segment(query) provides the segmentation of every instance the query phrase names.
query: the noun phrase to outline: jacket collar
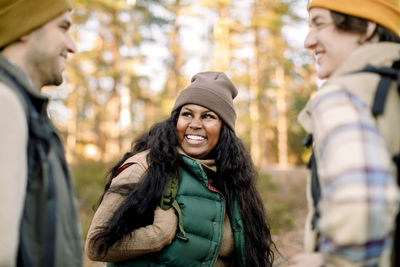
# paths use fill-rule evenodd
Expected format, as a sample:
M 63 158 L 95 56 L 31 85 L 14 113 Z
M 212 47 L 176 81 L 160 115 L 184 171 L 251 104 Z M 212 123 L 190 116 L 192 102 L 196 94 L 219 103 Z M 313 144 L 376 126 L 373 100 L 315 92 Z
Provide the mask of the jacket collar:
M 214 172 L 218 171 L 217 170 L 217 168 L 216 163 L 214 159 L 198 159 L 188 156 L 179 146 L 178 149 L 179 154 L 180 154 L 186 157 L 191 159 L 192 160 L 199 162 L 202 166 Z
M 46 109 L 48 101 L 49 101 L 48 97 L 40 93 L 39 89 L 35 89 L 28 75 L 18 66 L 9 60 L 0 53 L 0 72 L 5 72 L 16 80 L 23 88 L 33 100 L 34 102 L 39 104 L 41 108 L 41 112 Z
M 381 66 L 391 66 L 393 59 L 400 59 L 400 46 L 398 43 L 388 42 L 380 42 L 378 43 L 366 44 L 360 47 L 353 52 L 349 57 L 332 75 L 327 81 L 328 82 L 336 77 L 341 76 L 345 74 L 359 70 L 363 68 L 368 65 Z

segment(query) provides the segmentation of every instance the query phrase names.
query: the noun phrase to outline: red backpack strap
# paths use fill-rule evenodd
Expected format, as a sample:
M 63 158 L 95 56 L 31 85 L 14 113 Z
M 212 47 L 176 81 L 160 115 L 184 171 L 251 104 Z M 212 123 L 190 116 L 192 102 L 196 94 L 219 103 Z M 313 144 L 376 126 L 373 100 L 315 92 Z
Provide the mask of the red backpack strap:
M 130 166 L 134 164 L 134 162 L 128 162 L 130 163 L 126 163 L 119 167 L 116 172 L 115 176 L 117 176 L 123 171 Z

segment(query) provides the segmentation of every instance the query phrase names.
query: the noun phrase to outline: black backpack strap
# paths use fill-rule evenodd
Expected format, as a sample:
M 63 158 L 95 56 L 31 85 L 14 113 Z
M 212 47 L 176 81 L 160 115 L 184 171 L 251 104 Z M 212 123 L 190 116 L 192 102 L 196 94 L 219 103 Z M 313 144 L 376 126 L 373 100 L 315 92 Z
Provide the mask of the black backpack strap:
M 311 171 L 311 191 L 313 202 L 314 212 L 312 220 L 312 229 L 316 231 L 316 226 L 318 221 L 320 217 L 320 213 L 318 205 L 319 201 L 321 197 L 321 190 L 317 169 L 317 161 L 316 163 L 315 153 L 314 149 L 312 149 L 312 153 L 308 162 L 307 166 Z M 313 137 L 310 133 L 304 140 L 303 138 L 303 145 L 308 148 L 312 147 L 313 141 Z M 317 233 L 317 237 L 319 235 L 318 231 Z M 317 247 L 314 249 L 317 250 Z
M 375 117 L 383 114 L 386 100 L 389 89 L 393 81 L 397 81 L 397 87 L 400 94 L 400 60 L 393 62 L 392 67 L 377 67 L 370 65 L 368 65 L 364 68 L 354 73 L 367 72 L 375 73 L 381 76 L 381 78 L 378 84 L 378 87 L 376 91 L 372 108 L 372 112 Z
M 397 180 L 399 187 L 400 185 L 400 153 L 398 154 L 393 157 L 393 161 L 394 161 L 397 168 Z
M 319 179 L 317 171 L 317 163 L 315 157 L 315 153 L 313 149 L 313 151 L 309 161 L 308 166 L 310 168 L 311 172 L 311 190 L 313 202 L 314 210 L 314 215 L 312 219 L 312 229 L 316 229 L 317 222 L 320 217 L 320 212 L 318 206 L 319 201 L 321 197 L 321 189 L 319 181 Z
M 375 117 L 379 116 L 379 115 L 383 114 L 384 110 L 384 108 L 388 92 L 392 82 L 392 78 L 385 76 L 383 76 L 379 82 L 374 99 L 374 102 L 372 108 L 372 112 Z
M 46 201 L 45 236 L 44 238 L 45 242 L 43 251 L 45 251 L 43 267 L 51 267 L 55 265 L 55 247 L 56 225 L 56 190 L 54 178 L 54 174 L 51 163 L 49 161 L 48 154 L 50 146 L 50 141 L 53 130 L 48 123 L 44 122 L 31 100 L 27 92 L 23 89 L 24 87 L 11 75 L 6 71 L 0 68 L 0 75 L 5 82 L 15 88 L 17 93 L 25 104 L 27 108 L 26 113 L 29 133 L 27 155 L 28 162 L 27 181 L 27 193 L 32 183 L 33 173 L 39 166 L 35 166 L 35 157 L 39 158 L 47 167 L 47 173 L 48 180 L 46 196 Z M 20 241 L 17 262 L 18 266 L 33 266 L 32 260 L 30 259 L 25 242 L 21 233 L 20 234 Z
M 393 249 L 393 253 L 392 251 L 394 265 L 392 266 L 400 266 L 400 213 L 398 213 L 396 219 L 396 227 L 395 231 Z M 395 162 L 397 169 L 397 182 L 400 187 L 400 153 L 393 157 L 393 161 Z

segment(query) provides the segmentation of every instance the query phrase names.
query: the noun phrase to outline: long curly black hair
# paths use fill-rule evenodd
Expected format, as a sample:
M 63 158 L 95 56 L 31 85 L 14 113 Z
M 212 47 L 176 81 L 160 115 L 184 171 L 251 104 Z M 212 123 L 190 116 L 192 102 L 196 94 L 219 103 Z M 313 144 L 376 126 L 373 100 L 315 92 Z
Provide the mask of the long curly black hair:
M 177 174 L 180 163 L 180 156 L 177 149 L 178 145 L 176 125 L 180 109 L 173 111 L 169 119 L 156 124 L 147 132 L 134 141 L 131 151 L 125 154 L 121 160 L 110 170 L 108 183 L 106 184 L 105 191 L 99 202 L 99 205 L 105 193 L 111 191 L 126 195 L 126 198 L 101 231 L 93 240 L 99 249 L 99 253 L 104 253 L 117 241 L 138 228 L 152 223 L 154 218 L 154 211 L 160 200 L 168 176 Z M 217 172 L 212 185 L 219 190 L 224 196 L 228 207 L 237 199 L 244 228 L 246 262 L 246 266 L 259 267 L 272 266 L 275 246 L 272 240 L 262 200 L 256 188 L 257 173 L 250 157 L 243 143 L 227 125 L 222 121 L 221 129 L 218 143 L 211 153 L 216 162 Z M 116 175 L 118 169 L 127 159 L 135 154 L 145 150 L 149 150 L 148 161 L 148 169 L 142 182 L 136 185 L 110 189 L 111 181 Z

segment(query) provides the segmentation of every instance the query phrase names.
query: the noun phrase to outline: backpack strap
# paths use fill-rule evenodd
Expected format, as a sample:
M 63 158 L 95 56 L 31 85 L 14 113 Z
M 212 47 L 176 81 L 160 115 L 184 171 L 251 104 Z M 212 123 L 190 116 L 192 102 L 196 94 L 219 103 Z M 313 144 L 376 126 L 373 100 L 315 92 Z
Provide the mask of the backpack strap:
M 394 237 L 393 252 L 392 254 L 394 255 L 393 259 L 394 265 L 392 266 L 400 266 L 400 218 L 400 212 L 399 212 L 396 217 L 396 227 Z M 397 179 L 398 186 L 400 186 L 400 153 L 399 153 L 393 157 L 393 159 L 395 163 L 397 168 L 397 172 L 398 176 Z
M 118 176 L 118 175 L 130 166 L 134 164 L 134 162 L 128 162 L 130 163 L 126 163 L 121 166 L 117 169 L 114 177 Z
M 167 210 L 172 207 L 178 214 L 178 225 L 180 232 L 183 236 L 177 234 L 177 238 L 182 239 L 180 240 L 188 241 L 189 239 L 186 234 L 183 227 L 182 217 L 182 213 L 179 204 L 176 200 L 176 195 L 178 190 L 179 184 L 179 179 L 177 175 L 173 175 L 175 176 L 169 176 L 166 183 L 160 202 L 160 206 L 163 210 Z
M 302 142 L 305 147 L 308 148 L 312 148 L 312 154 L 311 155 L 309 159 L 309 161 L 307 165 L 307 168 L 311 170 L 311 194 L 313 202 L 314 211 L 311 223 L 312 229 L 312 230 L 316 231 L 317 235 L 317 240 L 320 234 L 316 227 L 318 221 L 320 217 L 320 211 L 318 205 L 319 201 L 321 197 L 321 190 L 317 169 L 317 164 L 315 156 L 315 152 L 313 148 L 312 147 L 313 143 L 313 138 L 312 134 L 310 134 L 304 138 Z M 318 251 L 318 247 L 317 243 L 313 251 Z
M 183 227 L 182 213 L 179 204 L 176 200 L 176 195 L 178 190 L 179 184 L 179 180 L 178 176 L 169 176 L 167 180 L 161 197 L 160 204 L 161 209 L 166 210 L 173 208 L 177 212 L 178 216 L 178 227 L 180 232 L 183 236 L 177 234 L 176 237 L 182 240 L 187 241 L 189 240 Z M 115 176 L 119 175 L 120 173 L 133 164 L 138 162 L 127 162 L 118 168 L 116 172 Z
M 378 87 L 376 91 L 372 108 L 372 112 L 375 117 L 379 116 L 379 115 L 383 114 L 386 100 L 389 89 L 393 81 L 397 81 L 397 87 L 400 95 L 400 60 L 393 62 L 392 67 L 377 67 L 370 65 L 368 65 L 364 68 L 354 73 L 369 72 L 374 73 L 380 75 L 381 78 L 378 84 Z
M 315 157 L 315 153 L 314 149 L 312 149 L 312 153 L 309 159 L 309 161 L 307 165 L 307 168 L 311 170 L 311 190 L 312 198 L 313 202 L 314 212 L 312 220 L 312 229 L 315 230 L 317 222 L 320 216 L 320 212 L 318 206 L 319 201 L 321 196 L 321 190 L 317 169 L 317 163 Z M 312 134 L 310 134 L 304 139 L 303 140 L 303 145 L 308 148 L 312 147 L 313 142 L 313 138 Z
M 376 92 L 373 105 L 372 108 L 372 112 L 375 117 L 379 116 L 379 115 L 383 114 L 384 108 L 384 107 L 389 89 L 392 82 L 392 78 L 385 76 L 383 76 L 379 82 L 377 91 Z

